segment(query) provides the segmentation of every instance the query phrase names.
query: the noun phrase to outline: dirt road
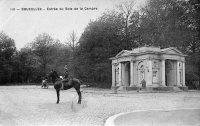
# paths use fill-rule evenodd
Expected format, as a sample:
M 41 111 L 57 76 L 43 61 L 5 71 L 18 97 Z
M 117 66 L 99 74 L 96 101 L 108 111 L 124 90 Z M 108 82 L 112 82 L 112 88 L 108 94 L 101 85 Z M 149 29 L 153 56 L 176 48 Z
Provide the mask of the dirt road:
M 117 114 L 121 112 L 127 112 L 137 110 L 159 109 L 182 108 L 200 108 L 200 92 L 189 92 L 167 93 L 136 93 L 138 92 L 113 94 L 112 91 L 108 90 L 87 89 L 81 88 L 82 92 L 83 100 L 81 105 L 78 105 L 77 102 L 78 97 L 74 89 L 72 89 L 65 91 L 61 91 L 60 104 L 56 104 L 56 95 L 55 91 L 51 85 L 49 89 L 41 89 L 40 86 L 0 86 L 0 125 L 65 125 L 72 125 L 83 126 L 87 125 L 96 126 L 103 126 L 107 118 L 113 115 Z

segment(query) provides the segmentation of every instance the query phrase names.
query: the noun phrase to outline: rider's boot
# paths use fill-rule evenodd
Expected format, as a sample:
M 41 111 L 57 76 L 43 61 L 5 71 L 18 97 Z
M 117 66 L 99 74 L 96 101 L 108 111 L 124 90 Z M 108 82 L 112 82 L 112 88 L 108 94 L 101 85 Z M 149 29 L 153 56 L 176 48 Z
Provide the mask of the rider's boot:
M 61 90 L 64 90 L 64 86 L 62 81 L 61 84 Z

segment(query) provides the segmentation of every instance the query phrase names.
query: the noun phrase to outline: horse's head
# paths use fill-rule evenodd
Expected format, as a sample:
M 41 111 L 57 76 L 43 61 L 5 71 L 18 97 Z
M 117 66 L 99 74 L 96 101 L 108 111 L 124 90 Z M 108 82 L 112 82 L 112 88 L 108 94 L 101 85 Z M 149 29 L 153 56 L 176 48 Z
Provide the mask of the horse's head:
M 55 70 L 53 70 L 49 73 L 48 74 L 48 78 L 51 78 L 53 82 L 54 84 L 56 80 L 60 79 L 60 78 Z
M 56 71 L 50 71 L 52 72 L 48 73 L 48 77 L 53 78 L 59 78 L 59 77 Z

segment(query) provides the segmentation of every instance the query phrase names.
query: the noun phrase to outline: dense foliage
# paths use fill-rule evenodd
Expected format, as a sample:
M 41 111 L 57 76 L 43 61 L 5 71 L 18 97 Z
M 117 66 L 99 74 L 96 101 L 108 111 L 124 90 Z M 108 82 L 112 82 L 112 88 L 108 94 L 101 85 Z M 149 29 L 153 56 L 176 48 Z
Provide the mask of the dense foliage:
M 27 47 L 22 49 L 19 51 L 16 50 L 14 40 L 7 36 L 5 33 L 1 32 L 0 39 L 0 83 L 21 82 L 39 82 L 42 76 L 45 76 L 51 69 L 55 69 L 61 75 L 65 64 L 68 64 L 71 75 L 81 79 L 86 82 L 91 82 L 96 84 L 96 86 L 107 87 L 111 87 L 111 61 L 108 59 L 114 56 L 122 50 L 130 49 L 146 45 L 151 46 L 158 46 L 162 48 L 170 47 L 172 46 L 177 48 L 188 55 L 186 59 L 186 80 L 188 86 L 192 85 L 191 81 L 198 81 L 200 74 L 200 7 L 199 0 L 191 0 L 187 1 L 181 0 L 149 0 L 148 3 L 139 10 L 133 10 L 134 6 L 133 2 L 127 3 L 129 2 L 123 3 L 117 7 L 117 10 L 112 10 L 104 12 L 103 14 L 94 21 L 91 21 L 86 27 L 79 40 L 78 40 L 74 31 L 69 36 L 67 44 L 63 44 L 58 40 L 56 40 L 46 33 L 38 35 Z
M 15 65 L 16 59 L 16 49 L 15 44 L 13 39 L 8 36 L 3 32 L 1 32 L 0 35 L 0 69 L 1 67 L 0 72 L 0 81 L 2 82 L 6 82 L 11 81 L 11 80 L 13 76 L 13 74 L 17 74 L 15 73 L 17 72 L 15 68 L 18 66 Z
M 158 46 L 162 48 L 173 47 L 177 48 L 183 52 L 188 55 L 186 63 L 186 72 L 189 76 L 193 75 L 196 77 L 192 78 L 197 81 L 199 78 L 200 73 L 199 66 L 200 57 L 199 56 L 200 51 L 199 38 L 199 21 L 198 11 L 199 4 L 188 1 L 162 0 L 149 0 L 146 6 L 142 7 L 140 11 L 131 11 L 130 9 L 134 5 L 131 3 L 129 4 L 125 3 L 119 6 L 119 11 L 110 11 L 106 12 L 100 17 L 95 21 L 89 23 L 81 37 L 79 42 L 80 42 L 79 50 L 77 55 L 78 59 L 80 73 L 84 73 L 82 78 L 87 78 L 91 79 L 96 82 L 106 82 L 110 84 L 111 74 L 111 66 L 109 58 L 115 56 L 119 52 L 124 49 L 124 50 L 146 45 L 151 46 Z M 192 81 L 186 80 L 189 87 Z

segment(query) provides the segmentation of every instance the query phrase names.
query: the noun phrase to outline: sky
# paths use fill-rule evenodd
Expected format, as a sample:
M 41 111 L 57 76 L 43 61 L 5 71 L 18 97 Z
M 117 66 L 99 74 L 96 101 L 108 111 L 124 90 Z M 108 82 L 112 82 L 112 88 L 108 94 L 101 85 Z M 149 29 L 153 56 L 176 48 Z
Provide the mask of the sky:
M 101 14 L 107 10 L 112 10 L 118 5 L 129 0 L 0 0 L 0 32 L 2 31 L 5 33 L 15 41 L 15 44 L 18 50 L 24 47 L 29 43 L 33 41 L 40 34 L 44 33 L 48 33 L 52 37 L 61 41 L 59 42 L 65 43 L 71 32 L 75 30 L 75 32 L 79 38 L 84 31 L 87 26 L 89 22 L 94 20 L 101 16 Z M 137 8 L 145 4 L 145 0 L 135 0 L 135 7 Z M 76 7 L 79 10 L 75 10 Z M 35 9 L 33 10 L 27 10 L 29 9 Z M 57 8 L 59 10 L 53 10 Z

